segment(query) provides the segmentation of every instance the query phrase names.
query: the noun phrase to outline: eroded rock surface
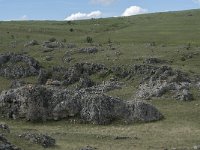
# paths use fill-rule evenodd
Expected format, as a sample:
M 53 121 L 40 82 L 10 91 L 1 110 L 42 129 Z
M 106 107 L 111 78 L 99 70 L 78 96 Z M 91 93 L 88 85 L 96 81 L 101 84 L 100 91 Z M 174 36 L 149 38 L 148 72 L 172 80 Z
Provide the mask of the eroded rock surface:
M 33 58 L 22 54 L 7 53 L 9 54 L 1 54 L 0 57 L 0 75 L 6 77 L 11 78 L 15 78 L 26 77 L 31 76 L 38 75 L 38 74 L 40 67 L 39 63 Z
M 21 149 L 12 144 L 1 134 L 0 135 L 0 150 L 21 150 Z
M 24 139 L 36 144 L 38 144 L 44 147 L 44 148 L 48 148 L 54 146 L 55 146 L 56 140 L 51 137 L 47 135 L 35 133 L 31 133 L 27 132 L 28 133 L 24 133 L 18 136 L 21 138 L 25 138 Z
M 103 70 L 107 70 L 107 69 L 103 64 L 87 63 L 76 63 L 76 64 L 68 69 L 65 74 L 64 77 L 66 80 L 66 84 L 72 84 L 80 80 L 80 78 L 87 75 L 89 76 L 96 73 L 101 71 Z
M 104 94 L 93 94 L 86 91 L 72 91 L 65 89 L 60 88 L 53 86 L 42 86 L 28 85 L 22 87 L 2 92 L 0 96 L 1 112 L 5 117 L 16 118 L 26 118 L 27 120 L 34 121 L 58 120 L 60 119 L 72 117 L 77 117 L 85 122 L 89 122 L 95 124 L 107 124 L 111 122 L 116 119 L 122 120 L 126 122 L 136 122 L 138 121 L 147 122 L 159 120 L 163 117 L 161 113 L 153 106 L 149 104 L 142 101 L 137 101 L 127 102 L 120 99 L 111 97 Z
M 191 82 L 188 76 L 182 72 L 176 70 L 172 70 L 172 68 L 164 66 L 159 68 L 152 72 L 151 76 L 147 78 L 139 85 L 139 89 L 138 90 L 136 93 L 136 98 L 145 99 L 149 99 L 153 97 L 160 97 L 169 92 L 173 94 L 174 95 L 173 98 L 174 98 L 185 101 L 192 100 L 193 98 L 192 94 L 189 91 L 191 84 Z

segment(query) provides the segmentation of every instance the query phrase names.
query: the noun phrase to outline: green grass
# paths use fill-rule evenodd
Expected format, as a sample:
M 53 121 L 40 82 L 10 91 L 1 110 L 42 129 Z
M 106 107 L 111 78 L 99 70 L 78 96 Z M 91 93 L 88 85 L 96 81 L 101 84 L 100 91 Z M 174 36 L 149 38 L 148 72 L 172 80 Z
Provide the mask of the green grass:
M 65 149 L 76 150 L 88 145 L 95 147 L 99 149 L 118 150 L 125 149 L 130 150 L 134 149 L 139 150 L 150 149 L 154 150 L 157 149 L 172 148 L 174 147 L 179 148 L 192 147 L 200 142 L 200 131 L 199 124 L 200 122 L 199 117 L 200 101 L 186 102 L 177 102 L 173 100 L 154 100 L 153 103 L 155 105 L 160 109 L 165 116 L 164 120 L 156 122 L 144 124 L 133 124 L 129 125 L 118 123 L 114 123 L 110 125 L 102 126 L 93 125 L 87 124 L 74 124 L 67 121 L 50 122 L 42 124 L 34 124 L 20 120 L 16 121 L 8 120 L 3 120 L 11 126 L 11 132 L 13 136 L 8 137 L 12 141 L 23 148 L 33 150 L 37 148 L 38 150 L 42 150 L 43 148 L 25 141 L 19 143 L 19 142 L 16 136 L 23 132 L 30 131 L 34 132 L 47 133 L 57 139 L 57 144 L 55 148 L 51 149 Z M 115 140 L 114 138 L 118 136 L 127 136 L 131 139 L 121 140 Z M 135 139 L 136 136 L 139 139 Z
M 60 66 L 67 67 L 79 62 L 89 62 L 102 63 L 109 67 L 122 65 L 127 66 L 135 64 L 141 64 L 146 58 L 155 57 L 169 61 L 170 63 L 164 64 L 188 73 L 192 76 L 200 74 L 200 15 L 200 9 L 179 12 L 159 13 L 117 18 L 97 19 L 70 22 L 62 21 L 22 21 L 0 22 L 0 53 L 8 52 L 25 53 L 37 59 L 44 68 L 49 68 L 53 66 Z M 1 121 L 9 124 L 11 128 L 11 134 L 7 135 L 11 142 L 26 150 L 42 150 L 42 147 L 17 138 L 18 135 L 25 131 L 33 131 L 47 133 L 57 139 L 56 147 L 50 149 L 67 150 L 77 150 L 88 145 L 104 150 L 120 150 L 124 149 L 131 150 L 160 150 L 166 148 L 185 148 L 200 144 L 200 122 L 199 115 L 200 107 L 199 90 L 191 89 L 196 99 L 191 102 L 178 102 L 169 98 L 156 99 L 151 101 L 164 115 L 165 119 L 157 122 L 142 124 L 134 124 L 126 125 L 118 122 L 105 126 L 100 126 L 88 124 L 74 124 L 69 121 L 48 122 L 43 124 L 34 124 L 21 120 L 7 120 L 1 119 Z M 123 88 L 108 92 L 109 95 L 119 97 L 125 100 L 131 100 L 135 92 L 140 81 L 137 76 L 130 80 L 123 79 L 124 84 Z M 77 46 L 71 49 L 70 48 L 56 49 L 52 52 L 44 53 L 41 45 L 43 41 L 46 41 L 54 36 L 59 41 L 66 39 L 66 44 L 73 43 Z M 90 47 L 95 45 L 100 51 L 95 54 L 83 54 L 77 53 L 78 49 L 84 47 Z M 0 91 L 9 88 L 11 81 L 0 76 Z M 25 48 L 24 44 L 33 39 L 37 40 L 41 44 L 36 46 Z M 97 82 L 102 82 L 110 77 L 100 78 L 97 74 L 91 77 Z M 67 52 L 71 54 L 72 62 L 62 62 Z M 31 83 L 36 83 L 37 77 L 31 77 L 23 79 Z M 129 136 L 131 139 L 121 140 L 113 140 L 117 136 Z M 186 56 L 192 53 L 196 55 L 183 61 L 181 60 L 182 56 Z M 86 36 L 92 37 L 94 42 L 91 44 L 86 43 Z M 53 61 L 48 61 L 44 60 L 46 56 L 53 56 Z M 155 46 L 149 46 L 151 42 L 155 42 Z M 186 47 L 190 43 L 191 47 L 188 51 Z M 74 32 L 69 32 L 72 27 Z M 109 44 L 109 38 L 111 42 L 111 47 Z M 138 136 L 138 139 L 133 138 Z

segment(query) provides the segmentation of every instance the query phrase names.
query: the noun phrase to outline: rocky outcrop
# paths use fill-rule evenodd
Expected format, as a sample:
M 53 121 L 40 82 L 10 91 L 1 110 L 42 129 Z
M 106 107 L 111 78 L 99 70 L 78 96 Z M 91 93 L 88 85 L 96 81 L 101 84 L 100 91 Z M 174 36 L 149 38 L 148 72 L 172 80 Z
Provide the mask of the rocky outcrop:
M 21 150 L 21 149 L 16 147 L 16 146 L 12 144 L 1 134 L 0 135 L 0 150 Z
M 7 53 L 9 54 L 1 54 L 0 57 L 0 75 L 5 77 L 12 78 L 17 78 L 31 76 L 37 75 L 39 71 L 40 67 L 39 63 L 33 58 L 22 54 Z
M 89 122 L 95 124 L 106 124 L 110 123 L 114 120 L 118 119 L 127 122 L 135 122 L 139 121 L 146 122 L 159 120 L 163 117 L 161 113 L 153 106 L 142 101 L 127 102 L 120 99 L 111 97 L 104 94 L 95 94 L 89 93 L 85 91 L 72 91 L 64 89 L 53 86 L 40 86 L 28 85 L 23 87 L 2 92 L 0 96 L 0 100 L 1 112 L 5 117 L 16 118 L 26 118 L 27 120 L 34 121 L 58 120 L 60 119 L 72 117 L 77 117 L 85 122 Z
M 19 137 L 29 141 L 33 143 L 38 144 L 44 147 L 45 148 L 47 148 L 55 146 L 56 140 L 51 137 L 47 135 L 35 133 L 31 133 L 27 132 L 28 133 L 24 133 L 20 135 L 19 136 Z
M 77 86 L 77 89 L 86 88 L 94 86 L 95 83 L 87 76 L 83 76 L 85 77 L 81 77 Z
M 64 76 L 65 82 L 67 84 L 72 84 L 80 80 L 81 77 L 85 76 L 89 76 L 96 73 L 101 71 L 102 70 L 107 70 L 107 69 L 104 65 L 100 64 L 90 63 L 76 63 L 75 65 L 69 68 L 66 72 Z
M 144 99 L 149 99 L 153 97 L 160 97 L 169 92 L 170 92 L 175 95 L 172 97 L 174 98 L 185 101 L 192 100 L 193 98 L 192 94 L 189 92 L 190 86 L 191 85 L 189 77 L 185 74 L 179 71 L 175 70 L 176 71 L 173 70 L 169 67 L 165 67 L 163 68 L 159 68 L 155 71 L 153 73 L 150 77 L 151 78 L 146 78 L 139 86 L 138 90 L 136 93 L 136 100 L 137 98 Z

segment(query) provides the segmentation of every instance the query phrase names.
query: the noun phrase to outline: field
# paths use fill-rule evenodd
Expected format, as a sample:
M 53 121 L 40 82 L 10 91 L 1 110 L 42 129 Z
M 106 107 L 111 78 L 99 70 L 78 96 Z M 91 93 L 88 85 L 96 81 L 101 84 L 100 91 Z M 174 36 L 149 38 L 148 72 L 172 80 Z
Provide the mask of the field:
M 68 67 L 78 62 L 89 62 L 102 63 L 108 66 L 125 66 L 129 67 L 130 65 L 143 63 L 146 58 L 154 57 L 169 61 L 169 66 L 187 73 L 192 77 L 200 74 L 200 10 L 190 10 L 186 11 L 161 13 L 140 15 L 128 17 L 100 19 L 95 19 L 80 21 L 22 21 L 0 22 L 0 53 L 8 52 L 23 53 L 30 55 L 40 62 L 43 67 L 47 69 L 53 66 L 59 66 Z M 37 123 L 31 123 L 24 120 L 13 120 L 1 119 L 0 122 L 5 122 L 11 127 L 11 134 L 6 135 L 12 143 L 25 150 L 42 150 L 42 147 L 17 138 L 19 134 L 25 131 L 31 131 L 43 133 L 47 133 L 56 139 L 57 142 L 56 147 L 49 149 L 68 150 L 77 150 L 88 145 L 101 150 L 158 150 L 177 148 L 182 149 L 192 149 L 193 146 L 200 145 L 200 116 L 199 118 L 200 107 L 199 90 L 195 89 L 191 92 L 194 96 L 194 100 L 190 102 L 184 102 L 173 100 L 167 96 L 149 101 L 160 110 L 165 117 L 163 120 L 145 124 L 141 123 L 131 124 L 123 124 L 120 122 L 115 122 L 110 125 L 102 126 L 98 125 L 74 123 L 69 120 L 64 120 L 55 122 Z M 122 99 L 131 101 L 140 80 L 139 76 L 132 79 L 121 79 L 125 83 L 122 89 L 112 91 L 108 93 L 109 95 L 122 98 Z M 50 39 L 54 38 L 66 45 L 76 45 L 71 48 L 59 48 L 49 52 L 44 52 L 41 43 Z M 96 46 L 100 51 L 94 54 L 87 54 L 77 53 L 79 48 Z M 10 79 L 0 77 L 0 91 L 8 89 L 11 83 Z M 41 44 L 31 47 L 23 47 L 29 40 L 36 40 Z M 29 77 L 23 79 L 31 83 L 36 83 L 37 77 Z M 106 80 L 95 75 L 91 77 L 97 82 Z M 69 54 L 72 59 L 69 63 L 65 59 Z M 92 43 L 87 43 L 87 37 L 92 37 Z M 47 61 L 45 57 L 52 57 L 52 61 Z M 130 137 L 126 139 L 116 139 L 116 137 Z M 192 55 L 192 57 L 187 56 Z

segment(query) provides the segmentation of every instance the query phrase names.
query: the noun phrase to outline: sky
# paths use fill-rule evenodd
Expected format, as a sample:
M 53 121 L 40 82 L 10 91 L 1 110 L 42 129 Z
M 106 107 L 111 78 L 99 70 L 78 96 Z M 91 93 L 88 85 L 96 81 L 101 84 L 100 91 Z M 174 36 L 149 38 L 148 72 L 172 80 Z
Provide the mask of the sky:
M 140 14 L 147 13 L 161 12 L 170 11 L 175 11 L 191 9 L 196 9 L 200 8 L 200 0 L 0 0 L 0 20 L 4 21 L 13 20 L 78 20 L 94 18 L 102 18 L 120 16 L 127 16 Z

